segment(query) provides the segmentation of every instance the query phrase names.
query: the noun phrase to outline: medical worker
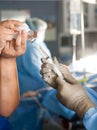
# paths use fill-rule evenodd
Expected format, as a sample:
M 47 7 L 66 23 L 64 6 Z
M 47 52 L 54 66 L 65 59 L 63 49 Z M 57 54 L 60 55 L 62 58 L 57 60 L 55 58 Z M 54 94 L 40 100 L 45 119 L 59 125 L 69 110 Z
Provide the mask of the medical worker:
M 16 61 L 16 57 L 24 53 L 26 49 L 26 42 L 27 36 L 26 32 L 22 31 L 20 31 L 19 26 L 20 26 L 24 23 L 14 20 L 5 20 L 0 22 L 0 130 L 10 130 L 11 128 L 11 127 L 7 119 L 7 117 L 9 117 L 15 109 L 17 106 L 19 102 L 19 90 L 18 83 L 17 72 Z M 16 33 L 17 33 L 17 38 L 15 39 L 13 38 Z
M 55 57 L 54 62 L 61 73 L 62 73 L 63 77 L 57 76 L 59 75 L 55 72 L 54 67 L 52 64 L 47 63 L 47 60 L 45 59 L 41 60 L 43 61 L 42 70 L 41 68 L 41 73 L 43 77 L 46 82 L 47 83 L 57 90 L 57 97 L 60 102 L 65 106 L 70 109 L 74 111 L 78 114 L 81 119 L 83 119 L 84 127 L 85 125 L 86 130 L 97 130 L 97 93 L 93 90 L 89 88 L 88 88 L 90 93 L 93 95 L 94 95 L 95 101 L 95 103 L 91 100 L 85 91 L 85 90 L 74 78 L 70 73 L 68 67 L 64 65 L 59 63 Z
M 37 99 L 42 100 L 42 94 L 45 95 L 45 91 L 50 88 L 47 88 L 48 85 L 46 84 L 45 83 L 41 76 L 40 71 L 41 65 L 41 61 L 42 55 L 40 51 L 39 50 L 39 46 L 41 46 L 46 52 L 49 56 L 51 55 L 49 50 L 44 42 L 45 32 L 47 28 L 47 23 L 42 20 L 37 18 L 33 18 L 33 19 L 26 20 L 26 23 L 29 25 L 30 29 L 36 32 L 37 32 L 37 39 L 32 43 L 31 41 L 27 41 L 27 46 L 25 54 L 19 57 L 17 57 L 17 63 L 18 75 L 20 92 L 21 100 L 19 105 L 15 112 L 9 117 L 9 120 L 13 127 L 13 130 L 24 129 L 31 130 L 33 129 L 38 130 L 42 129 L 42 120 L 40 117 L 40 107 L 37 103 L 36 100 L 33 99 L 33 96 L 38 96 L 39 98 Z M 39 90 L 45 88 L 47 89 L 45 90 L 41 92 L 43 93 L 39 94 Z

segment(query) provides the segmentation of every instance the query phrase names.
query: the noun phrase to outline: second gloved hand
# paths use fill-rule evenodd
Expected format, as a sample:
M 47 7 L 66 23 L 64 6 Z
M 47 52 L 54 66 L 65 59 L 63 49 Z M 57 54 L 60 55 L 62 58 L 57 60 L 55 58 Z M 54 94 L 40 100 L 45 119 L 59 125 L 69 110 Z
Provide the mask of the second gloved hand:
M 91 100 L 90 100 L 85 91 L 83 88 L 71 74 L 69 71 L 68 67 L 64 65 L 59 63 L 55 57 L 54 62 L 58 68 L 61 72 L 64 78 L 63 80 L 62 78 L 57 76 L 55 72 L 53 70 L 53 65 L 48 63 L 46 63 L 46 59 L 41 60 L 43 61 L 42 70 L 41 68 L 41 73 L 43 77 L 43 78 L 46 82 L 47 83 L 52 86 L 52 87 L 57 89 L 57 97 L 61 103 L 70 109 L 76 112 L 77 112 L 78 115 L 82 118 L 84 115 L 88 110 L 89 109 L 95 106 Z

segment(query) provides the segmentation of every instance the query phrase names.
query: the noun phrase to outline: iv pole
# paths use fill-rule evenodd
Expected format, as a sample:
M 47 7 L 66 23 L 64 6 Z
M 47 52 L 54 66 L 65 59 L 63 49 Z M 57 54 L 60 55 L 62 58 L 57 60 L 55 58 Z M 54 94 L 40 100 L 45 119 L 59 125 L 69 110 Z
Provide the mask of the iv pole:
M 76 60 L 76 45 L 77 35 L 75 34 L 72 36 L 73 38 L 72 44 L 73 48 L 73 53 L 72 62 L 73 64 Z
M 81 32 L 82 36 L 81 34 L 82 46 L 82 57 L 84 57 L 85 49 L 85 41 L 84 28 L 84 20 L 83 7 L 83 1 L 81 1 L 81 9 L 82 7 L 81 14 L 81 30 L 82 34 Z
M 73 55 L 72 59 L 73 71 L 74 73 L 74 64 L 76 60 L 76 45 L 77 35 L 79 35 L 80 33 L 81 37 L 82 49 L 82 57 L 86 56 L 85 55 L 85 41 L 84 26 L 84 20 L 83 5 L 83 1 L 81 0 L 72 0 L 71 5 L 71 15 L 73 12 L 76 16 L 77 17 L 73 19 L 73 23 L 74 21 L 73 25 L 75 26 L 71 26 L 71 32 L 73 39 L 72 46 L 73 44 Z M 83 80 L 86 80 L 86 72 L 84 67 L 83 70 Z M 77 3 L 78 2 L 76 6 L 75 7 L 76 1 Z M 72 2 L 75 2 L 73 6 L 73 3 Z M 77 10 L 75 9 L 77 6 Z
M 84 26 L 84 18 L 83 5 L 83 1 L 81 0 L 81 35 L 82 49 L 82 57 L 86 56 L 85 55 L 85 39 Z M 83 77 L 86 78 L 86 71 L 84 67 L 83 70 Z M 84 63 L 83 62 L 83 64 L 84 64 Z
M 73 50 L 72 63 L 73 71 L 74 73 L 74 64 L 76 60 L 76 49 L 77 35 L 81 34 L 81 5 L 80 7 L 81 3 L 80 0 L 73 0 L 71 1 L 70 2 L 70 22 L 71 20 L 70 25 L 70 33 L 72 36 L 72 40 L 73 38 L 72 42 Z

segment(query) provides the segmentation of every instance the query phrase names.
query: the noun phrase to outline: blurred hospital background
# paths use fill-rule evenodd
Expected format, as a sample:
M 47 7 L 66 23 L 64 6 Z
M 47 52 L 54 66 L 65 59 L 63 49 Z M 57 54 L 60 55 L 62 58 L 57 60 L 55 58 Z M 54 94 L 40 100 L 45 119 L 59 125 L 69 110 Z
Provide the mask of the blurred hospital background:
M 84 86 L 90 87 L 97 91 L 97 36 L 97 5 L 96 0 L 0 0 L 0 20 L 11 19 L 16 19 L 25 22 L 26 19 L 30 19 L 34 17 L 36 17 L 43 20 L 47 23 L 47 28 L 44 42 L 45 42 L 51 53 L 52 57 L 55 56 L 63 63 L 70 66 L 71 71 L 74 75 L 81 83 Z M 13 129 L 11 130 L 41 130 L 41 124 L 42 126 L 42 130 L 55 130 L 53 129 L 60 130 L 85 130 L 83 124 L 82 126 L 82 122 L 76 119 L 71 121 L 65 118 L 60 115 L 55 114 L 51 111 L 46 111 L 46 112 L 45 116 L 41 115 L 43 114 L 44 107 L 41 104 L 41 100 L 40 102 L 35 98 L 32 99 L 28 97 L 26 100 L 26 103 L 24 103 L 25 99 L 21 99 L 21 104 L 19 105 L 25 107 L 25 109 L 28 109 L 27 105 L 29 104 L 30 100 L 35 100 L 35 104 L 33 101 L 32 104 L 34 107 L 33 106 L 31 111 L 26 114 L 23 114 L 22 118 L 21 116 L 22 111 L 26 111 L 21 107 L 17 108 L 17 113 L 14 113 L 12 117 L 10 117 L 10 122 L 13 123 Z M 37 122 L 37 125 L 39 125 L 39 128 L 31 127 L 31 128 L 27 126 L 35 125 L 34 124 L 34 117 L 36 121 L 37 120 L 39 119 L 39 122 Z M 38 101 L 38 107 L 42 110 L 35 111 L 37 108 L 37 103 Z M 44 119 L 43 122 L 40 119 L 43 116 Z M 55 108 L 55 112 L 56 110 L 58 108 Z M 25 122 L 28 120 L 27 124 Z M 30 118 L 30 122 L 28 119 Z M 19 126 L 21 127 L 17 127 L 17 125 Z M 32 86 L 33 88 L 33 83 Z M 18 112 L 18 117 L 17 115 Z M 20 118 L 19 116 L 20 113 Z M 24 123 L 23 121 L 24 118 Z
M 60 58 L 65 62 L 66 59 L 66 61 L 71 60 L 73 47 L 72 42 L 73 44 L 73 37 L 71 32 L 70 32 L 72 27 L 70 27 L 70 24 L 78 24 L 73 26 L 79 26 L 79 27 L 76 28 L 82 29 L 80 26 L 81 26 L 79 22 L 81 19 L 81 14 L 83 9 L 84 20 L 84 24 L 85 46 L 85 56 L 93 53 L 96 52 L 97 42 L 97 6 L 96 4 L 92 4 L 85 2 L 82 0 L 83 5 L 80 5 L 79 2 L 80 0 L 55 0 L 35 0 L 37 1 L 31 0 L 6 0 L 0 0 L 0 18 L 1 20 L 8 19 L 18 19 L 22 21 L 25 21 L 26 18 L 33 17 L 37 17 L 42 18 L 42 19 L 47 21 L 48 25 L 48 29 L 46 33 L 46 38 L 45 40 L 47 45 L 51 51 L 52 55 L 56 56 Z M 76 48 L 77 58 L 78 60 L 81 56 L 82 58 L 82 51 L 83 45 L 81 37 L 82 33 L 83 30 L 80 30 L 81 32 L 80 34 L 77 34 L 76 41 Z M 75 2 L 75 6 L 73 9 L 75 17 L 77 17 L 73 19 L 71 18 L 73 14 L 72 13 L 72 7 L 70 7 L 70 3 L 71 5 L 74 1 Z M 78 8 L 76 8 L 77 5 Z

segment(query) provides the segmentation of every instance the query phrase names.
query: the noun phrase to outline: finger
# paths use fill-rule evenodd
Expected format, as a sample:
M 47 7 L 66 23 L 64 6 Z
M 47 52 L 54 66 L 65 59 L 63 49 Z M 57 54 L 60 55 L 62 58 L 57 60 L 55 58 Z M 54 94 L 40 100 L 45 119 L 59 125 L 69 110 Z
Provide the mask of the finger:
M 8 28 L 19 31 L 20 30 L 19 27 L 20 26 L 24 23 L 17 20 L 7 20 L 4 22 L 8 23 L 4 26 L 7 28 Z
M 43 78 L 45 82 L 54 88 L 57 88 L 55 80 L 55 76 L 54 78 L 45 77 Z
M 50 78 L 51 73 L 44 73 L 43 76 L 43 78 Z
M 57 77 L 56 80 L 56 84 L 57 82 L 58 86 L 63 87 L 65 86 L 65 79 L 64 81 L 61 77 Z
M 59 63 L 61 64 L 59 65 L 65 67 L 69 72 L 69 67 L 67 65 Z
M 2 29 L 2 34 L 9 35 L 13 35 L 14 33 L 15 32 L 11 29 L 5 28 Z
M 13 26 L 12 28 L 15 32 L 19 32 L 21 30 L 20 27 L 21 26 Z
M 44 68 L 53 69 L 53 66 L 55 65 L 48 63 L 43 63 L 41 66 L 41 68 Z
M 17 34 L 15 46 L 15 50 L 18 51 L 21 49 L 21 31 Z
M 51 79 L 56 76 L 56 75 L 50 72 L 46 73 L 45 73 L 41 76 L 45 79 L 48 78 L 52 78 Z
M 73 76 L 71 74 L 67 66 L 62 64 L 60 64 L 60 70 L 63 75 L 64 79 L 68 82 L 72 84 L 76 83 L 77 82 Z
M 71 75 L 68 75 L 64 76 L 65 80 L 69 83 L 73 84 L 77 83 L 77 80 Z
M 21 44 L 22 46 L 26 46 L 27 36 L 27 32 L 26 31 L 22 31 L 21 34 Z
M 42 74 L 42 75 L 46 73 L 50 73 L 51 71 L 51 69 L 43 68 L 44 69 L 40 70 L 40 74 Z
M 47 63 L 47 59 L 45 58 L 41 58 L 42 63 Z
M 11 41 L 13 39 L 13 35 L 10 35 L 2 34 L 2 36 L 0 36 L 0 42 L 5 41 Z
M 54 57 L 54 60 L 53 60 L 56 65 L 60 64 L 59 63 L 56 57 Z
M 8 24 L 7 25 L 9 24 L 10 26 L 12 24 L 16 26 L 19 26 L 23 24 L 24 23 L 18 20 L 4 20 L 7 21 Z
M 52 73 L 45 73 L 47 74 L 43 74 L 43 76 L 42 76 L 45 81 L 46 82 L 52 86 L 53 85 L 56 83 L 56 80 L 55 80 L 57 77 L 58 76 Z
M 51 79 L 47 76 L 45 76 L 43 75 L 42 77 L 47 84 L 51 85 L 52 83 Z
M 44 74 L 44 70 L 45 66 L 44 68 L 45 64 L 43 64 L 41 65 L 40 74 Z
M 42 65 L 41 63 L 41 68 L 44 68 L 46 64 L 47 63 L 43 63 Z
M 24 23 L 19 21 L 13 21 L 14 23 L 12 29 L 15 31 L 20 31 L 21 30 L 20 27 L 23 26 Z
M 68 73 L 69 72 L 64 72 L 63 75 L 65 80 L 69 83 L 73 84 L 77 83 L 77 80 L 72 76 L 70 72 Z

